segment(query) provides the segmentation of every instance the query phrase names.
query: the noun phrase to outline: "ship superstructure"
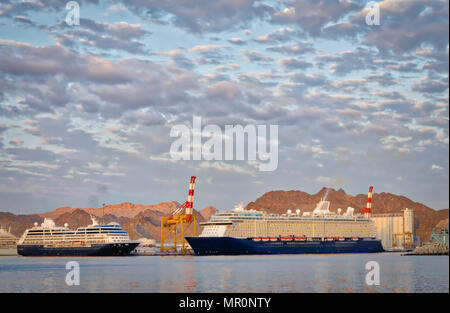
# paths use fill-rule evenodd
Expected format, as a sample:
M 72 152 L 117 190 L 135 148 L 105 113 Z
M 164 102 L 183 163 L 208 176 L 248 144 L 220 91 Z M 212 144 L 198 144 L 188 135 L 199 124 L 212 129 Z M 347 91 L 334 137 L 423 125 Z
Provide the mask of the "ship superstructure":
M 294 214 L 290 210 L 285 214 L 268 214 L 262 211 L 252 210 L 244 210 L 242 204 L 236 206 L 234 210 L 219 212 L 215 215 L 207 222 L 199 224 L 205 227 L 200 237 L 223 237 L 225 236 L 238 238 L 259 237 L 271 237 L 295 235 L 297 236 L 326 238 L 327 237 L 375 237 L 375 228 L 370 219 L 360 215 L 353 215 L 354 211 L 350 206 L 344 214 L 335 214 L 329 211 L 330 202 L 321 200 L 317 205 L 313 212 L 305 212 L 301 215 L 298 209 Z
M 31 228 L 26 230 L 18 242 L 18 254 L 26 256 L 41 256 L 45 255 L 52 256 L 79 256 L 102 255 L 108 256 L 115 255 L 128 255 L 140 243 L 137 241 L 131 241 L 127 232 L 122 229 L 119 224 L 113 222 L 108 224 L 102 225 L 97 222 L 95 218 L 91 217 L 93 221 L 91 225 L 73 230 L 69 229 L 67 223 L 63 227 L 55 225 L 54 221 L 46 218 L 39 227 L 37 223 Z
M 0 256 L 11 255 L 17 255 L 17 244 L 18 238 L 12 234 L 7 230 L 4 228 L 0 227 Z
M 242 204 L 236 206 L 234 210 L 217 212 L 208 222 L 199 224 L 205 227 L 200 236 L 186 238 L 196 254 L 265 254 L 288 253 L 345 253 L 378 252 L 383 251 L 380 240 L 376 240 L 376 232 L 374 224 L 370 217 L 370 212 L 365 211 L 361 214 L 355 214 L 353 207 L 348 207 L 344 214 L 340 208 L 336 213 L 329 211 L 330 203 L 325 196 L 316 206 L 312 212 L 301 213 L 298 208 L 294 213 L 290 209 L 284 214 L 274 214 L 261 211 L 244 209 Z

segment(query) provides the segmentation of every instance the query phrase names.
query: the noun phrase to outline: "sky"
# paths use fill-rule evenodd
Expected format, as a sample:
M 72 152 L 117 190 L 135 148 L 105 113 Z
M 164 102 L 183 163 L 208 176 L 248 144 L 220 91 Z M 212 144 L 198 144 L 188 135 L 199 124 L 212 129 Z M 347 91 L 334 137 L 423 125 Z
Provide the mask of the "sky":
M 79 0 L 79 25 L 66 22 L 66 17 L 74 11 L 66 8 L 67 0 L 0 0 L 0 210 L 19 214 L 45 212 L 62 206 L 93 207 L 126 201 L 141 204 L 154 204 L 165 201 L 186 201 L 190 175 L 197 175 L 194 205 L 198 209 L 211 205 L 228 210 L 241 201 L 247 203 L 272 190 L 300 190 L 315 194 L 323 187 L 342 188 L 349 194 L 366 194 L 371 184 L 375 193 L 386 192 L 402 195 L 436 209 L 449 208 L 449 2 L 437 0 L 385 0 L 370 4 L 366 1 L 266 0 L 125 0 L 119 1 Z M 169 135 L 176 124 L 192 127 L 194 117 L 201 117 L 202 125 L 216 125 L 223 131 L 226 125 L 278 125 L 278 164 L 274 171 L 260 171 L 255 160 L 174 160 L 169 152 L 175 139 Z M 367 23 L 367 16 L 373 16 L 379 8 L 379 23 Z

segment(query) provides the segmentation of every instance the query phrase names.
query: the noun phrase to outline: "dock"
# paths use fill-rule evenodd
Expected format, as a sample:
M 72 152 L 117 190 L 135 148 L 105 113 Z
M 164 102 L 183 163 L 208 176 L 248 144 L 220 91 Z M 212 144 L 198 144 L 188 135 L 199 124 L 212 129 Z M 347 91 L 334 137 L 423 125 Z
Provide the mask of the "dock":
M 449 244 L 447 243 L 433 243 L 429 244 L 425 244 L 419 247 L 417 247 L 412 251 L 401 255 L 411 256 L 412 255 L 449 255 Z
M 174 250 L 168 251 L 161 251 L 159 247 L 151 247 L 153 248 L 139 249 L 135 250 L 131 255 L 138 256 L 179 256 L 190 255 L 194 255 L 194 252 L 190 249 L 184 252 L 181 251 L 181 249 L 178 251 L 172 251 Z

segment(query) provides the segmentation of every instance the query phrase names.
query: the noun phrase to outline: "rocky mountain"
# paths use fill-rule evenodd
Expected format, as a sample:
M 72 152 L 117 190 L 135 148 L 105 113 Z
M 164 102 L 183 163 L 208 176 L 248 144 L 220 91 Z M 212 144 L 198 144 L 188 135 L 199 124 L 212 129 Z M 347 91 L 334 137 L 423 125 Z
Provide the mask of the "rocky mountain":
M 62 226 L 67 222 L 69 228 L 73 229 L 92 224 L 91 215 L 96 218 L 99 223 L 118 222 L 129 234 L 131 239 L 135 240 L 143 237 L 156 239 L 158 242 L 160 239 L 160 234 L 161 216 L 165 216 L 171 213 L 176 208 L 177 202 L 165 202 L 155 205 L 137 205 L 126 202 L 109 206 L 109 210 L 105 210 L 105 215 L 102 215 L 102 208 L 75 208 L 65 207 L 59 208 L 53 211 L 41 214 L 25 215 L 15 215 L 11 213 L 0 212 L 0 224 L 6 227 L 11 227 L 11 233 L 17 236 L 21 236 L 26 229 L 32 227 L 35 222 L 40 223 L 45 219 L 43 217 L 52 218 L 57 226 Z M 210 205 L 201 211 L 207 216 L 218 210 Z M 199 212 L 194 209 L 194 213 L 197 223 L 205 221 L 205 217 Z M 185 234 L 189 235 L 193 235 L 193 227 L 190 227 Z M 201 227 L 197 224 L 197 232 L 201 233 Z M 114 212 L 117 216 L 108 212 Z
M 42 223 L 44 219 L 40 216 L 35 214 L 29 215 L 15 215 L 11 213 L 7 212 L 0 212 L 0 225 L 4 226 L 7 229 L 11 228 L 11 233 L 17 237 L 21 236 L 27 228 L 29 228 L 33 226 L 35 222 Z
M 448 218 L 449 214 L 449 209 L 435 211 L 423 204 L 412 200 L 403 196 L 383 192 L 381 193 L 374 193 L 372 199 L 372 213 L 385 213 L 400 212 L 405 208 L 409 208 L 414 210 L 416 226 L 416 235 L 420 237 L 422 241 L 427 241 L 431 234 L 433 227 L 442 219 Z M 317 194 L 310 194 L 300 191 L 271 191 L 266 193 L 255 201 L 248 204 L 247 209 L 263 210 L 268 212 L 279 213 L 285 213 L 289 208 L 293 211 L 299 209 L 303 212 L 313 210 L 317 202 L 324 197 L 327 188 L 322 188 Z M 330 188 L 327 196 L 327 200 L 331 201 L 330 210 L 335 212 L 339 208 L 345 210 L 349 206 L 354 207 L 356 212 L 366 206 L 367 198 L 367 194 L 359 194 L 355 196 L 348 194 L 342 189 L 337 190 Z
M 62 207 L 52 211 L 40 214 L 24 215 L 15 215 L 11 213 L 0 212 L 0 224 L 7 228 L 11 225 L 11 232 L 17 236 L 21 236 L 25 229 L 30 227 L 36 222 L 41 223 L 45 217 L 54 219 L 56 224 L 61 226 L 68 222 L 70 229 L 91 224 L 90 214 L 96 216 L 98 221 L 108 223 L 112 221 L 117 222 L 129 233 L 132 240 L 144 237 L 160 240 L 160 218 L 173 212 L 179 205 L 175 200 L 152 205 L 143 205 L 126 202 L 116 204 L 106 205 L 104 209 L 100 208 L 80 208 Z M 372 213 L 381 213 L 400 212 L 405 208 L 413 209 L 415 214 L 416 234 L 424 241 L 428 240 L 433 228 L 441 221 L 446 219 L 448 224 L 449 209 L 437 211 L 403 196 L 383 192 L 373 194 L 372 205 Z M 294 190 L 288 191 L 271 191 L 266 193 L 259 198 L 247 205 L 247 209 L 263 210 L 272 213 L 285 213 L 289 208 L 293 211 L 299 208 L 302 212 L 312 211 L 317 203 L 325 194 L 328 189 L 322 188 L 318 193 L 314 194 Z M 327 199 L 331 201 L 330 211 L 335 211 L 339 208 L 345 209 L 349 206 L 354 207 L 356 212 L 365 207 L 368 194 L 349 195 L 342 189 L 337 190 L 329 189 Z M 199 211 L 193 210 L 198 223 L 207 220 L 218 210 L 214 207 L 208 206 Z M 199 234 L 202 228 L 197 228 Z M 187 232 L 192 235 L 192 229 Z
M 202 216 L 206 221 L 210 219 L 210 217 L 216 213 L 218 209 L 212 206 L 208 206 L 199 211 Z
M 161 235 L 161 216 L 164 216 L 160 212 L 156 211 L 147 210 L 140 213 L 121 226 L 129 233 L 131 239 L 135 240 L 143 237 L 148 238 L 153 238 L 159 242 Z M 196 219 L 197 225 L 197 231 L 198 235 L 201 231 L 201 227 L 197 224 L 206 220 L 203 217 L 198 211 L 194 210 L 194 215 Z M 194 232 L 192 224 L 187 230 L 185 234 L 188 236 L 192 236 Z
M 159 211 L 165 213 L 163 214 L 168 214 L 174 211 L 180 204 L 174 200 L 169 202 L 162 202 L 158 204 L 152 205 L 145 205 L 135 204 L 128 202 L 124 202 L 119 204 L 115 204 L 105 205 L 104 208 L 72 208 L 67 206 L 58 208 L 52 211 L 40 214 L 40 216 L 54 219 L 61 215 L 65 213 L 72 212 L 79 209 L 83 210 L 88 213 L 99 216 L 110 214 L 119 217 L 126 217 L 130 218 L 135 216 L 141 212 L 147 210 Z
M 444 229 L 448 227 L 449 225 L 449 218 L 447 218 L 442 220 L 434 227 Z

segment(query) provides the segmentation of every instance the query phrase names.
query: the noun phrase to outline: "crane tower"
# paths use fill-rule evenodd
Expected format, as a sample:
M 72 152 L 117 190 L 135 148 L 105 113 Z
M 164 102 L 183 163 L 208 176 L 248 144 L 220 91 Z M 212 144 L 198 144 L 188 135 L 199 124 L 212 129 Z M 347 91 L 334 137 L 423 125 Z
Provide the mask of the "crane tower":
M 372 200 L 372 196 L 373 186 L 370 186 L 369 189 L 367 201 L 366 208 L 362 209 L 360 212 L 360 213 L 366 215 L 364 216 L 369 217 L 372 212 L 371 207 Z
M 169 216 L 165 216 L 161 217 L 161 252 L 171 252 L 169 251 L 177 252 L 177 244 L 181 242 L 181 253 L 185 253 L 189 251 L 185 237 L 185 233 L 193 224 L 194 236 L 197 236 L 195 216 L 193 214 L 193 207 L 194 191 L 196 176 L 191 176 L 189 185 L 188 198 L 186 202 L 178 208 Z M 167 248 L 163 245 L 171 239 L 173 239 L 173 244 Z

